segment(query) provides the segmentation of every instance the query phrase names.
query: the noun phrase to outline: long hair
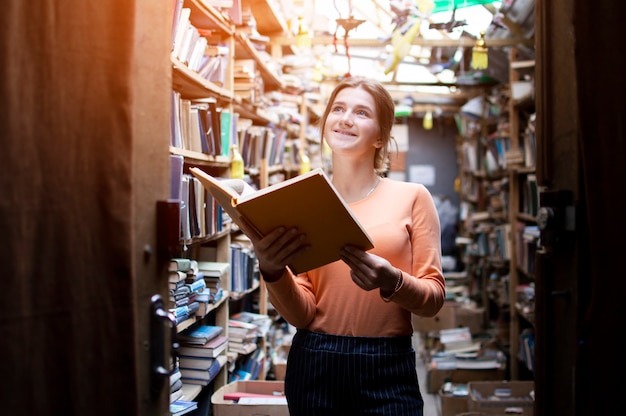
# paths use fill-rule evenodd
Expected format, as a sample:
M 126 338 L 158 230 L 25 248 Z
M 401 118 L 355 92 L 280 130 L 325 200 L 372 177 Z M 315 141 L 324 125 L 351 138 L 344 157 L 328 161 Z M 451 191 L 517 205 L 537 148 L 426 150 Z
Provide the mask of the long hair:
M 395 106 L 392 98 L 390 94 L 381 83 L 375 80 L 363 77 L 347 77 L 337 84 L 330 96 L 325 110 L 320 123 L 320 131 L 322 144 L 324 139 L 323 135 L 326 121 L 336 97 L 339 92 L 346 88 L 360 88 L 368 92 L 373 98 L 376 105 L 376 115 L 380 130 L 380 138 L 382 142 L 382 146 L 376 150 L 374 160 L 374 169 L 379 173 L 384 172 L 389 152 L 390 144 L 392 139 L 391 132 L 395 119 Z

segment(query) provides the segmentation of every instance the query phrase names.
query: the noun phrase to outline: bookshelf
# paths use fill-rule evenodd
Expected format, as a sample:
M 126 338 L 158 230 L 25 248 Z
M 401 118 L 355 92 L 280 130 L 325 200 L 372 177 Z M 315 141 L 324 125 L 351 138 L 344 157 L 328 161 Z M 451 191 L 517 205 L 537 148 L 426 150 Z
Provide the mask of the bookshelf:
M 460 237 L 464 242 L 463 261 L 469 274 L 473 279 L 471 292 L 478 302 L 495 307 L 488 309 L 488 320 L 494 325 L 495 338 L 509 357 L 509 378 L 513 380 L 531 378 L 533 369 L 532 350 L 534 323 L 534 254 L 537 248 L 539 234 L 537 228 L 538 189 L 535 173 L 535 127 L 533 83 L 534 61 L 518 61 L 516 47 L 509 50 L 510 66 L 509 83 L 482 96 L 483 103 L 482 114 L 459 114 L 457 118 L 460 134 L 458 139 L 459 189 L 461 199 L 460 220 Z M 492 115 L 486 107 L 491 106 L 497 109 Z
M 182 181 L 181 238 L 176 256 L 201 261 L 217 261 L 231 264 L 230 277 L 220 282 L 224 295 L 220 300 L 210 304 L 202 316 L 192 316 L 178 323 L 175 331 L 179 333 L 201 324 L 221 326 L 227 336 L 230 316 L 243 310 L 258 309 L 258 314 L 267 314 L 268 304 L 266 291 L 259 279 L 254 256 L 238 229 L 228 219 L 203 188 L 198 188 L 188 168 L 196 166 L 216 177 L 231 177 L 230 163 L 234 146 L 242 153 L 246 176 L 254 186 L 261 188 L 282 180 L 297 171 L 297 165 L 285 162 L 283 155 L 288 143 L 293 140 L 294 124 L 304 131 L 308 118 L 294 120 L 275 115 L 272 111 L 281 106 L 283 85 L 278 62 L 263 51 L 264 36 L 256 36 L 245 29 L 245 24 L 235 24 L 228 11 L 213 6 L 206 0 L 181 0 L 176 3 L 179 11 L 172 22 L 172 105 L 170 157 L 182 162 Z M 242 356 L 226 351 L 222 353 L 228 360 L 211 383 L 212 390 L 216 390 L 230 381 L 231 371 Z M 201 389 L 184 384 L 185 400 L 192 400 L 207 394 Z M 234 263 L 239 256 L 249 265 L 246 276 L 237 280 Z M 274 10 L 268 1 L 256 1 L 251 4 L 258 10 Z M 265 351 L 267 347 L 265 338 L 258 338 L 258 349 Z M 257 21 L 279 21 L 276 17 L 263 15 Z M 201 58 L 194 56 L 195 45 L 202 49 Z M 180 170 L 171 184 L 178 184 Z M 250 6 L 250 2 L 243 1 L 242 7 Z
M 510 326 L 510 378 L 515 379 L 532 377 L 534 368 L 533 334 L 534 328 L 534 256 L 539 240 L 539 231 L 537 227 L 537 212 L 539 204 L 539 191 L 535 174 L 536 147 L 533 85 L 534 73 L 534 61 L 517 61 L 517 48 L 511 48 L 509 55 L 510 66 L 508 108 L 510 137 L 513 151 L 508 154 L 509 158 L 510 207 L 509 220 L 511 227 L 510 241 L 511 247 L 511 265 L 509 274 Z

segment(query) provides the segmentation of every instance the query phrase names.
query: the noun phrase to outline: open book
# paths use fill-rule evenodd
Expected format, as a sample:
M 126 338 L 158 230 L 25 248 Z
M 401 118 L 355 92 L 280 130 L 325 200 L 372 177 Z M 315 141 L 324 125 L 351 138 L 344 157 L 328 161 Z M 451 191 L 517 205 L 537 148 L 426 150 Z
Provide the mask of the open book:
M 237 225 L 241 226 L 244 221 L 252 226 L 262 236 L 279 226 L 296 227 L 306 235 L 306 243 L 311 246 L 288 266 L 293 273 L 302 273 L 335 261 L 340 259 L 340 249 L 347 245 L 354 245 L 366 250 L 373 248 L 373 242 L 329 180 L 323 170 L 319 168 L 260 190 L 254 190 L 245 181 L 238 179 L 222 179 L 213 177 L 198 168 L 190 168 L 190 172 L 196 176 Z

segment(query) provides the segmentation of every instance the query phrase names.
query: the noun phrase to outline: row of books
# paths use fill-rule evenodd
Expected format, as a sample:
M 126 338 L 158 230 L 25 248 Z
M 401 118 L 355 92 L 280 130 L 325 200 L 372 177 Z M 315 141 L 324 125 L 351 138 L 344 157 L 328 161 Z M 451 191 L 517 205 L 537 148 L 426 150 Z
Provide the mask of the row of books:
M 537 225 L 527 225 L 519 222 L 515 237 L 516 241 L 516 251 L 517 267 L 528 275 L 533 275 L 535 267 L 534 260 L 536 251 L 538 250 L 540 243 L 540 231 Z
M 251 245 L 244 237 L 232 242 L 230 247 L 231 255 L 231 291 L 238 293 L 245 292 L 258 286 L 259 282 L 259 273 L 258 264 L 255 253 Z
M 189 69 L 197 73 L 203 78 L 219 86 L 225 85 L 228 56 L 230 52 L 228 45 L 221 42 L 221 39 L 210 31 L 196 27 L 190 20 L 192 9 L 184 7 L 184 0 L 174 0 L 172 28 L 172 48 L 171 55 L 182 64 L 186 65 Z
M 230 220 L 224 213 L 223 209 L 201 183 L 198 179 L 189 174 L 183 173 L 184 165 L 184 157 L 180 155 L 170 155 L 171 179 L 171 198 L 180 202 L 180 239 L 186 244 L 190 243 L 194 238 L 200 238 L 209 237 L 223 231 L 228 224 Z
M 266 160 L 269 166 L 284 165 L 285 148 L 287 140 L 287 132 L 285 129 L 271 126 L 252 126 L 242 131 L 238 138 L 238 145 L 246 168 L 253 169 L 258 169 L 261 165 L 261 159 Z
M 286 129 L 272 125 L 266 126 L 252 126 L 252 120 L 243 118 L 236 112 L 232 112 L 227 109 L 219 108 L 214 100 L 206 100 L 200 101 L 183 98 L 178 91 L 172 91 L 171 147 L 183 149 L 212 156 L 229 156 L 233 145 L 237 145 L 244 161 L 244 166 L 249 169 L 259 169 L 262 160 L 266 160 L 269 166 L 282 165 L 285 158 L 284 154 L 288 133 Z
M 233 136 L 236 138 L 239 115 L 238 113 L 232 113 L 227 109 L 218 107 L 215 99 L 193 100 L 184 98 L 179 91 L 173 90 L 171 94 L 171 147 L 188 150 L 213 156 L 229 156 L 232 145 Z

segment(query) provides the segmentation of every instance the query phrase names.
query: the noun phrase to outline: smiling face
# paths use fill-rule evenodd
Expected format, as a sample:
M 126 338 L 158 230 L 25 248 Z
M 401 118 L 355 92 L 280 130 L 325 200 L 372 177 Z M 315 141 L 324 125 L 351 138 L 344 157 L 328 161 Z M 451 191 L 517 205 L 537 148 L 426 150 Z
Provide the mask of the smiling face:
M 322 133 L 322 140 L 326 140 L 334 154 L 361 156 L 365 154 L 369 157 L 368 153 L 374 152 L 371 159 L 375 170 L 383 173 L 387 159 L 391 137 L 391 131 L 394 121 L 394 103 L 392 97 L 382 84 L 376 81 L 361 77 L 348 77 L 341 81 L 335 88 L 329 98 L 329 102 L 320 121 L 320 129 Z
M 330 107 L 324 126 L 323 134 L 330 148 L 337 154 L 348 154 L 354 156 L 369 157 L 373 160 L 376 149 L 382 147 L 382 142 L 380 138 L 380 127 L 378 121 L 376 104 L 370 93 L 361 88 L 348 87 L 339 91 Z

